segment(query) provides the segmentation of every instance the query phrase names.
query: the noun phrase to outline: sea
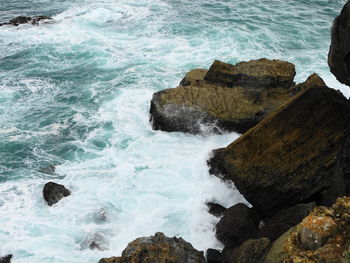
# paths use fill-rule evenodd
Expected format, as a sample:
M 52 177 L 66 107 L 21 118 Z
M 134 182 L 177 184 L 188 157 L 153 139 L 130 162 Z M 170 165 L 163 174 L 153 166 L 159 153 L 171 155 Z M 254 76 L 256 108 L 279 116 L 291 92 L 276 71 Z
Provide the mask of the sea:
M 163 89 L 175 88 L 188 70 L 196 68 L 209 68 L 215 59 L 231 63 L 261 58 L 286 60 L 295 64 L 297 73 L 295 80 L 300 83 L 315 71 L 323 78 L 329 87 L 340 90 L 346 97 L 350 97 L 350 89 L 340 84 L 330 72 L 327 62 L 332 22 L 347 0 L 200 0 L 0 0 L 0 23 L 20 15 L 32 16 L 41 15 L 52 16 L 53 22 L 48 24 L 11 26 L 0 27 L 0 255 L 13 254 L 14 263 L 96 263 L 102 257 L 119 256 L 128 243 L 136 238 L 162 232 L 169 236 L 181 237 L 192 244 L 196 249 L 204 251 L 209 248 L 221 249 L 223 245 L 215 238 L 215 224 L 220 220 L 208 213 L 207 202 L 216 202 L 228 207 L 239 202 L 247 203 L 234 186 L 209 174 L 206 162 L 213 149 L 224 147 L 240 136 L 236 133 L 194 135 L 177 132 L 154 131 L 149 121 L 149 110 L 152 94 Z M 51 207 L 43 200 L 42 187 L 50 181 L 65 185 L 72 193 Z M 92 250 L 88 247 L 95 239 L 103 250 Z

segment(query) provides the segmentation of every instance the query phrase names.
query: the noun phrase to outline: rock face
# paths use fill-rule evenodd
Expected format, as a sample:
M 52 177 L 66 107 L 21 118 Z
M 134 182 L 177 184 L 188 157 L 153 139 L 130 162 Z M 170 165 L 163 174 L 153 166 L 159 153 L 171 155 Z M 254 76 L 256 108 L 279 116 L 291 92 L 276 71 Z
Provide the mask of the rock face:
M 32 17 L 24 16 L 19 16 L 12 19 L 8 22 L 2 23 L 0 23 L 0 26 L 7 25 L 19 26 L 21 24 L 26 24 L 39 25 L 39 22 L 43 22 L 44 21 L 48 22 L 48 20 L 52 20 L 52 18 L 47 16 L 36 16 Z
M 265 263 L 297 262 L 304 263 L 315 263 L 319 262 L 326 263 L 346 263 L 346 255 L 349 250 L 350 244 L 350 197 L 338 198 L 334 206 L 330 208 L 324 207 L 318 207 L 298 225 L 286 233 L 274 243 L 266 258 Z
M 223 259 L 222 254 L 221 252 L 215 249 L 208 249 L 206 252 L 206 262 L 209 263 L 221 263 Z
M 290 206 L 307 201 L 315 201 L 322 204 L 332 204 L 338 196 L 349 194 L 349 188 L 338 186 L 343 182 L 348 182 L 347 173 L 342 172 L 350 170 L 342 159 L 336 157 L 343 152 L 343 159 L 349 158 L 342 146 L 350 132 L 350 103 L 345 97 L 335 90 L 325 87 L 321 87 L 316 83 L 300 93 L 269 115 L 257 125 L 227 147 L 214 152 L 214 157 L 209 161 L 212 173 L 221 174 L 228 180 L 232 180 L 238 189 L 253 206 L 261 213 L 270 216 L 282 208 Z
M 47 183 L 46 183 L 43 189 L 43 196 L 48 205 L 51 206 L 61 200 L 62 198 L 70 195 L 70 191 L 67 189 L 66 189 L 64 185 L 61 185 L 53 182 L 49 182 Z
M 328 57 L 328 63 L 331 71 L 340 82 L 349 86 L 350 86 L 350 30 L 350 2 L 348 1 L 343 8 L 339 16 L 334 20 L 333 25 L 331 31 L 331 44 Z
M 0 258 L 0 263 L 10 263 L 12 258 L 12 255 L 11 254 Z
M 208 208 L 209 208 L 208 212 L 213 215 L 217 217 L 220 217 L 224 215 L 224 214 L 227 210 L 228 209 L 219 204 L 211 202 L 210 202 L 208 203 L 207 204 Z
M 295 75 L 295 68 L 293 64 L 284 61 L 261 59 L 230 65 L 216 60 L 209 70 L 199 69 L 190 71 L 181 82 L 179 88 L 163 90 L 154 94 L 151 103 L 150 112 L 153 128 L 157 130 L 170 131 L 179 131 L 193 133 L 210 132 L 237 131 L 243 133 L 258 123 L 270 112 L 290 98 L 296 91 L 293 80 Z
M 104 258 L 99 261 L 99 263 L 169 263 L 206 263 L 202 252 L 200 252 L 194 249 L 191 244 L 185 241 L 181 238 L 175 238 L 177 237 L 169 238 L 162 233 L 156 233 L 155 236 L 139 238 L 128 244 L 121 257 Z
M 247 239 L 256 238 L 258 234 L 259 230 L 259 226 L 260 218 L 258 214 L 252 209 L 243 204 L 244 203 L 240 203 L 229 208 L 221 219 L 216 226 L 216 235 L 219 240 L 228 248 L 233 248 L 238 246 Z

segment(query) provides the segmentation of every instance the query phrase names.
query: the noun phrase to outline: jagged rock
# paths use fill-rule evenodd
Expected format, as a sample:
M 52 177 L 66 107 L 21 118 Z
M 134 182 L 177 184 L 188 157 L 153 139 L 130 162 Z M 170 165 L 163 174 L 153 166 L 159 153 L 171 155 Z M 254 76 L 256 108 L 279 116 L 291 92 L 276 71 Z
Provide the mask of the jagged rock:
M 13 256 L 12 254 L 5 256 L 0 258 L 0 263 L 10 263 Z
M 336 179 L 335 174 L 337 163 L 337 156 L 341 151 L 342 145 L 350 131 L 350 103 L 343 95 L 332 89 L 316 85 L 306 89 L 273 112 L 257 125 L 224 149 L 216 150 L 213 157 L 209 162 L 212 173 L 219 173 L 224 179 L 233 181 L 238 189 L 244 196 L 260 213 L 271 216 L 279 210 L 283 208 L 307 201 L 315 201 L 320 204 L 332 204 L 335 200 L 335 196 L 341 196 L 348 193 L 350 189 L 346 189 L 342 192 L 334 191 L 334 187 L 338 189 L 339 181 L 347 181 L 342 172 Z M 334 193 L 333 197 L 328 193 Z
M 124 250 L 121 257 L 103 258 L 98 263 L 150 263 L 152 262 L 157 263 L 205 263 L 205 259 L 202 252 L 195 250 L 192 245 L 181 238 L 175 238 L 177 237 L 169 238 L 162 233 L 156 233 L 155 236 L 139 238 L 128 244 L 128 246 Z
M 328 64 L 331 71 L 340 82 L 349 86 L 350 86 L 350 30 L 350 5 L 349 0 L 343 8 L 339 16 L 334 20 L 333 25 L 331 31 L 331 44 L 328 56 Z
M 210 132 L 237 131 L 243 133 L 261 121 L 267 114 L 286 101 L 296 92 L 293 80 L 295 75 L 294 65 L 285 61 L 261 59 L 239 63 L 235 66 L 221 62 L 215 61 L 209 71 L 199 69 L 190 71 L 181 82 L 179 87 L 160 91 L 154 94 L 151 103 L 150 112 L 153 129 L 167 131 L 179 131 L 193 133 Z
M 216 226 L 216 237 L 226 246 L 230 248 L 236 247 L 246 240 L 258 237 L 260 217 L 253 209 L 248 207 L 244 203 L 239 203 L 229 208 L 221 219 Z
M 303 222 L 287 232 L 277 240 L 275 241 L 266 258 L 265 263 L 279 263 L 283 262 L 308 263 L 315 263 L 319 262 L 326 263 L 346 263 L 345 258 L 350 246 L 350 197 L 338 198 L 336 202 L 331 208 L 322 207 L 317 207 L 311 212 L 309 216 L 304 219 Z M 306 236 L 304 232 L 306 227 L 308 231 Z
M 209 213 L 217 217 L 220 217 L 224 215 L 224 214 L 227 210 L 228 209 L 219 204 L 211 202 L 210 202 L 208 203 L 207 204 L 207 205 L 209 209 Z
M 206 262 L 209 263 L 221 263 L 223 259 L 223 257 L 221 252 L 215 249 L 208 249 L 206 252 Z
M 46 183 L 43 189 L 43 195 L 45 200 L 49 206 L 51 206 L 61 200 L 62 198 L 70 195 L 70 191 L 67 189 L 66 189 L 64 185 L 58 184 L 53 182 L 50 182 Z
M 240 246 L 226 253 L 224 258 L 223 261 L 225 263 L 254 263 L 263 262 L 264 259 L 267 252 L 268 252 L 268 248 L 270 244 L 270 242 L 268 238 L 262 238 L 260 239 L 251 239 L 246 241 Z
M 47 16 L 35 16 L 31 17 L 25 16 L 19 16 L 12 19 L 8 22 L 2 23 L 0 23 L 0 26 L 7 25 L 19 26 L 21 24 L 26 24 L 39 25 L 39 22 L 43 22 L 44 21 L 48 22 L 48 20 L 52 20 L 52 18 Z

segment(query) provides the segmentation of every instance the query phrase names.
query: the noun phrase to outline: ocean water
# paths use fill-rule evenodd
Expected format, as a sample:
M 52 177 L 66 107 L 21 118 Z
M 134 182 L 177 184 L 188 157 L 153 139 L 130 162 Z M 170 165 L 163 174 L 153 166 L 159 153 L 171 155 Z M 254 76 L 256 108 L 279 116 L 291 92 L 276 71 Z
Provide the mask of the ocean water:
M 183 0 L 78 0 L 0 1 L 0 21 L 6 21 L 17 15 L 51 15 L 55 23 L 36 26 L 0 27 L 0 255 L 13 253 L 15 263 L 93 263 L 103 257 L 118 256 L 130 241 L 141 236 L 149 236 L 160 230 L 169 236 L 181 236 L 200 250 L 223 247 L 215 238 L 214 227 L 218 219 L 208 214 L 205 202 L 215 201 L 227 206 L 244 201 L 233 185 L 225 184 L 215 177 L 209 175 L 206 161 L 212 149 L 226 146 L 240 135 L 236 134 L 194 136 L 189 134 L 152 131 L 149 121 L 149 103 L 153 93 L 163 89 L 176 87 L 186 72 L 193 68 L 208 68 L 215 58 L 232 63 L 264 57 L 288 60 L 296 65 L 297 72 L 296 81 L 300 82 L 313 72 L 318 73 L 330 87 L 341 90 L 348 98 L 350 91 L 335 80 L 329 71 L 327 64 L 331 24 L 346 0 L 297 0 L 293 1 L 271 0 L 246 1 L 210 0 L 197 1 Z M 42 188 L 47 181 L 62 182 L 73 194 L 49 208 L 42 198 Z M 89 250 L 87 243 L 95 237 L 102 238 L 103 251 Z M 43 171 L 50 165 L 57 167 L 55 174 L 48 174 Z

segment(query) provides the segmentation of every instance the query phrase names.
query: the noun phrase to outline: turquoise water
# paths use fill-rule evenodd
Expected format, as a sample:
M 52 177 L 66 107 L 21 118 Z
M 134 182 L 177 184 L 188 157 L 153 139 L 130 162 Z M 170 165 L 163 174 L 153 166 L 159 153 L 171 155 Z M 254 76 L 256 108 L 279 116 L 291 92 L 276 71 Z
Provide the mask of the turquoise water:
M 13 253 L 16 263 L 96 262 L 102 257 L 119 255 L 128 242 L 135 238 L 161 231 L 170 236 L 181 236 L 203 251 L 212 246 L 220 249 L 221 245 L 215 238 L 213 227 L 218 220 L 207 213 L 205 202 L 214 200 L 228 206 L 243 200 L 233 186 L 224 184 L 218 179 L 209 175 L 206 160 L 211 150 L 226 145 L 239 136 L 238 134 L 196 136 L 179 133 L 168 133 L 152 130 L 148 121 L 149 102 L 154 92 L 175 87 L 189 69 L 201 67 L 208 68 L 215 58 L 233 63 L 263 57 L 287 60 L 297 65 L 296 81 L 302 81 L 313 72 L 319 73 L 329 86 L 341 90 L 348 97 L 350 92 L 330 75 L 327 63 L 331 23 L 346 0 L 326 1 L 264 1 L 219 1 L 215 0 L 193 1 L 160 0 L 28 1 L 13 0 L 9 3 L 2 1 L 0 8 L 0 20 L 5 21 L 17 15 L 51 15 L 56 23 L 40 26 L 0 27 L 0 255 Z M 73 193 L 51 208 L 42 199 L 42 187 L 49 180 L 65 184 Z M 84 244 L 96 233 L 104 237 L 105 251 L 90 251 Z M 41 172 L 49 165 L 56 165 L 56 174 L 48 174 Z M 108 217 L 105 221 L 98 217 L 102 213 Z

